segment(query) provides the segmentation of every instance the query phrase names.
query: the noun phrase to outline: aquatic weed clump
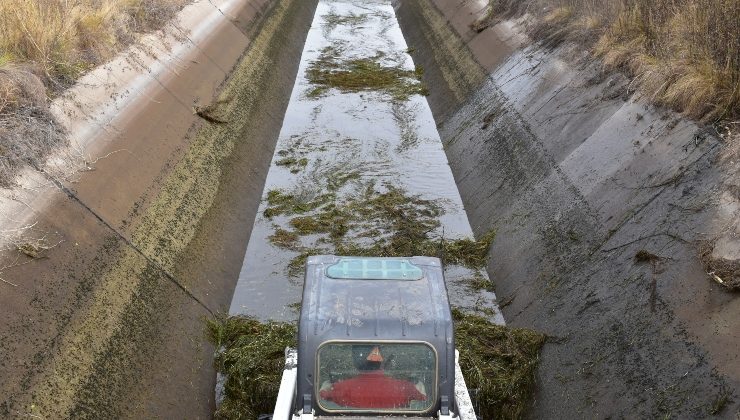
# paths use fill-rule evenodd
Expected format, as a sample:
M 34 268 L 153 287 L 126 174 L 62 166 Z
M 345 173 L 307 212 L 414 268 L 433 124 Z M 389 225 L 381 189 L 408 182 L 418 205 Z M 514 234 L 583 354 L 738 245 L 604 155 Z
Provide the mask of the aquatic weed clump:
M 331 10 L 330 12 L 322 16 L 324 23 L 322 25 L 325 31 L 330 32 L 338 26 L 348 26 L 355 27 L 362 24 L 367 23 L 370 17 L 369 13 L 354 14 L 356 13 L 350 13 L 346 15 L 341 15 Z
M 274 165 L 287 167 L 291 173 L 297 173 L 299 172 L 308 165 L 308 159 L 304 157 L 302 158 L 290 157 L 286 157 L 276 161 Z
M 250 317 L 221 315 L 207 321 L 208 340 L 217 348 L 214 364 L 217 372 L 225 376 L 223 392 L 223 400 L 213 416 L 218 419 L 255 419 L 260 414 L 272 412 L 279 388 L 285 361 L 285 347 L 296 347 L 297 327 L 291 323 L 275 322 L 264 323 Z
M 488 251 L 495 236 L 493 230 L 477 240 L 467 238 L 449 239 L 435 235 L 441 226 L 439 218 L 444 212 L 437 202 L 409 194 L 401 188 L 388 184 L 379 189 L 372 183 L 360 184 L 360 191 L 340 199 L 336 195 L 315 199 L 308 204 L 296 207 L 292 195 L 278 191 L 268 194 L 268 207 L 265 211 L 265 215 L 292 214 L 287 226 L 269 238 L 273 245 L 300 253 L 289 265 L 289 273 L 298 275 L 306 258 L 311 253 L 376 257 L 425 256 L 440 257 L 445 264 L 455 264 L 474 269 L 481 269 L 486 265 Z M 310 237 L 316 241 L 312 246 L 303 246 L 295 237 Z
M 454 240 L 448 240 L 443 242 L 443 260 L 448 263 L 462 265 L 471 268 L 484 268 L 487 262 L 488 253 L 491 245 L 495 237 L 495 231 L 491 230 L 482 236 L 478 240 L 465 238 Z
M 421 81 L 423 70 L 418 67 L 414 70 L 404 69 L 400 64 L 394 65 L 385 65 L 381 63 L 382 54 L 378 54 L 374 57 L 347 59 L 340 57 L 342 51 L 336 47 L 325 47 L 317 60 L 311 62 L 306 73 L 308 81 L 316 87 L 307 93 L 309 97 L 318 97 L 333 88 L 345 93 L 351 93 L 367 91 L 376 91 L 383 92 L 398 100 L 406 100 L 413 95 L 428 95 L 428 91 Z
M 453 307 L 452 312 L 455 330 L 456 347 L 460 353 L 459 362 L 469 389 L 477 389 L 477 414 L 483 419 L 519 419 L 523 417 L 526 403 L 532 395 L 536 369 L 539 361 L 539 352 L 546 339 L 544 335 L 533 330 L 503 326 L 495 324 L 481 316 L 465 313 Z
M 263 215 L 268 218 L 284 214 L 300 214 L 312 211 L 330 201 L 334 198 L 334 194 L 330 193 L 318 195 L 314 197 L 304 197 L 294 194 L 290 194 L 278 189 L 268 191 L 266 199 L 268 206 L 263 212 Z

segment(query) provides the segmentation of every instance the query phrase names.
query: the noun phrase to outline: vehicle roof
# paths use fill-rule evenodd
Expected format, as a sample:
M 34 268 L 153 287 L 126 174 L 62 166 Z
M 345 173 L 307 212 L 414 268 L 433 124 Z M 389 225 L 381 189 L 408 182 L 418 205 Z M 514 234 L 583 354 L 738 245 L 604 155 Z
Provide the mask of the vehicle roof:
M 445 334 L 450 321 L 449 306 L 440 259 L 429 257 L 381 258 L 362 258 L 375 263 L 392 261 L 399 262 L 408 262 L 421 269 L 421 279 L 384 279 L 332 278 L 327 273 L 328 269 L 338 263 L 359 257 L 343 257 L 330 255 L 310 256 L 307 261 L 301 321 L 304 333 L 315 336 L 324 336 L 320 341 L 331 339 L 386 339 L 425 340 Z

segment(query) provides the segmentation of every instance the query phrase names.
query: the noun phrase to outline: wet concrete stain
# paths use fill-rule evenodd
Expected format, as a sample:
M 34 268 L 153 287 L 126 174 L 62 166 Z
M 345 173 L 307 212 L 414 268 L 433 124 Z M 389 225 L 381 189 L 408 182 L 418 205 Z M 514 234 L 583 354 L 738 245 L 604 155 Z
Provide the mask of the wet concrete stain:
M 422 74 L 410 57 L 390 1 L 348 1 L 320 1 L 304 50 L 298 75 L 266 184 L 262 203 L 252 233 L 229 313 L 250 315 L 263 319 L 291 320 L 296 319 L 295 304 L 301 297 L 303 266 L 306 256 L 313 254 L 344 253 L 355 255 L 394 255 L 399 249 L 436 256 L 446 248 L 435 244 L 473 244 L 472 233 L 427 102 L 413 80 Z M 485 272 L 469 264 L 466 268 L 460 261 L 447 266 L 446 275 L 452 304 L 484 314 L 499 323 L 503 322 Z M 338 80 L 324 76 L 339 74 L 346 70 L 342 63 L 363 63 L 350 78 Z M 393 241 L 400 237 L 420 239 L 410 248 Z M 383 213 L 389 205 L 397 215 Z M 365 66 L 367 59 L 375 64 Z M 294 165 L 303 160 L 300 169 Z

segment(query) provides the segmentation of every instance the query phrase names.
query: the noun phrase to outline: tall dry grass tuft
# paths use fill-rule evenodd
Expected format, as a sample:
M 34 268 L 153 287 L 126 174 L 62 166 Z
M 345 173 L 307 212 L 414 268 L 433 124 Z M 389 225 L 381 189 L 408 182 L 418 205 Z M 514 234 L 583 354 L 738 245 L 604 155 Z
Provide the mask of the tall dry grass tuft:
M 530 28 L 532 36 L 556 44 L 567 39 L 593 43 L 596 55 L 602 58 L 607 67 L 624 69 L 635 78 L 634 84 L 652 101 L 676 110 L 689 117 L 707 122 L 740 118 L 740 0 L 523 0 L 514 9 L 500 10 L 503 0 L 491 0 L 491 10 L 504 17 L 510 16 L 512 10 L 519 16 L 525 11 L 535 16 L 534 23 Z M 488 16 L 486 22 L 493 23 L 497 18 Z
M 123 48 L 135 40 L 135 34 L 156 29 L 171 18 L 188 0 L 0 0 L 0 186 L 12 185 L 14 172 L 24 164 L 39 165 L 53 148 L 66 141 L 63 131 L 55 122 L 48 109 L 47 94 L 55 95 L 68 87 L 87 70 L 106 61 Z
M 60 90 L 67 86 L 88 69 L 105 61 L 134 39 L 133 33 L 156 29 L 173 15 L 187 0 L 3 0 L 0 4 L 0 53 L 6 60 L 31 66 L 53 90 Z
M 644 93 L 656 102 L 682 112 L 690 117 L 707 121 L 737 117 L 740 110 L 740 0 L 633 0 L 624 3 L 612 22 L 605 29 L 596 46 L 596 51 L 610 66 L 627 68 L 636 78 L 638 85 Z M 613 50 L 621 50 L 620 54 L 614 54 Z

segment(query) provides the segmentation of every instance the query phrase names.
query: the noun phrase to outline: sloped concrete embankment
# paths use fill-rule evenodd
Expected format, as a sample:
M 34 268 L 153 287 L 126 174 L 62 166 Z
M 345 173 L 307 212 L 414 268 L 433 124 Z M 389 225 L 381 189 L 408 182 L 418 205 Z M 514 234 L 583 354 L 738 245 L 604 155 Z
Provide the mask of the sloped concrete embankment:
M 740 379 L 740 331 L 737 327 L 740 300 L 709 279 L 699 257 L 701 245 L 725 234 L 738 219 L 736 200 L 725 188 L 725 168 L 717 162 L 723 144 L 702 128 L 671 113 L 650 107 L 630 93 L 628 80 L 618 74 L 603 74 L 599 65 L 573 45 L 549 49 L 529 42 L 512 21 L 503 22 L 478 34 L 469 27 L 485 10 L 486 1 L 432 1 L 398 0 L 395 8 L 415 61 L 423 66 L 431 93 L 430 101 L 465 207 L 476 235 L 495 228 L 497 234 L 488 268 L 508 324 L 538 329 L 551 336 L 541 355 L 536 398 L 529 413 L 532 418 L 574 418 L 583 416 L 700 418 L 714 415 L 733 416 L 738 409 L 736 390 Z
M 5 256 L 0 304 L 4 316 L 0 326 L 0 417 L 87 418 L 207 418 L 212 415 L 214 378 L 211 362 L 212 353 L 203 336 L 202 317 L 228 305 L 241 265 L 253 221 L 316 1 L 292 0 L 225 0 L 194 3 L 192 7 L 213 9 L 192 23 L 209 23 L 199 34 L 182 25 L 171 28 L 180 44 L 162 45 L 164 50 L 139 45 L 109 65 L 108 71 L 94 71 L 62 105 L 62 120 L 83 145 L 102 159 L 88 159 L 83 170 L 70 174 L 53 167 L 39 172 L 46 181 L 26 190 L 40 195 L 22 201 L 31 212 L 17 239 L 40 244 L 38 260 L 21 254 Z

